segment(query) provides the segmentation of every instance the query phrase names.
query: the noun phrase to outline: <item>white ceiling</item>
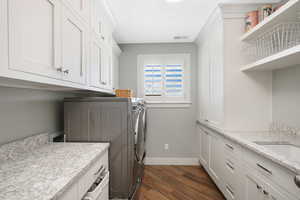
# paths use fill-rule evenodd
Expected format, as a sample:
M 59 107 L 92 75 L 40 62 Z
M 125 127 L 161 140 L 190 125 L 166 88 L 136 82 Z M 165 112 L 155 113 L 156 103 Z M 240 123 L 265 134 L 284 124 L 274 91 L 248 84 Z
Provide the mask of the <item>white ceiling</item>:
M 169 42 L 176 42 L 173 38 L 175 36 L 189 36 L 189 39 L 180 41 L 181 42 L 193 42 L 200 29 L 216 5 L 217 0 L 187 0 L 177 3 L 168 3 L 164 0 L 107 0 L 107 3 L 115 19 L 116 27 L 115 36 L 118 43 L 146 43 Z
M 220 0 L 184 0 L 178 3 L 167 3 L 166 0 L 107 0 L 106 2 L 114 18 L 116 27 L 114 35 L 118 43 L 149 43 L 172 42 L 193 42 L 197 36 L 202 27 L 205 23 L 209 16 L 217 5 Z M 174 40 L 174 36 L 188 36 L 188 39 L 180 40 Z

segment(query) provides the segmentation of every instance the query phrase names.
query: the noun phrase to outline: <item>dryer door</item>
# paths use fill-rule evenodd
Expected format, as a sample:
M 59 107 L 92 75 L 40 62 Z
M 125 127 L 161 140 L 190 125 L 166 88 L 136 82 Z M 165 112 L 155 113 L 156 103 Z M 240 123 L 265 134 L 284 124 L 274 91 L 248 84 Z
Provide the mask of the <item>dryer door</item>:
M 136 147 L 136 154 L 138 162 L 142 162 L 144 158 L 145 154 L 145 143 L 146 121 L 146 110 L 143 108 L 141 108 L 140 111 L 138 118 L 137 136 Z

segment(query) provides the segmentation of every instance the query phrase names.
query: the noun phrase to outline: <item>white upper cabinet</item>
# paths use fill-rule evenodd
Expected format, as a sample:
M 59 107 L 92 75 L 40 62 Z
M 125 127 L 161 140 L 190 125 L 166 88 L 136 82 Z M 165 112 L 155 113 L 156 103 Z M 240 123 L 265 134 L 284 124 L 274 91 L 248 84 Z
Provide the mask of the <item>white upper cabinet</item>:
M 220 16 L 216 14 L 211 20 L 209 26 L 205 27 L 204 32 L 206 33 L 201 36 L 201 40 L 199 46 L 199 67 L 200 65 L 199 74 L 200 79 L 199 92 L 199 102 L 200 106 L 199 117 L 215 126 L 220 126 L 222 122 L 223 92 L 222 83 L 222 73 L 223 69 L 222 56 L 222 26 Z
M 102 80 L 101 81 L 102 65 L 102 57 L 103 45 L 102 45 L 100 40 L 95 38 L 91 41 L 91 45 L 90 62 L 90 85 L 94 87 L 101 88 L 101 84 Z
M 92 17 L 91 23 L 92 31 L 92 39 L 97 42 L 92 43 L 91 51 L 95 48 L 97 49 L 95 53 L 91 52 L 91 61 L 97 59 L 97 55 L 101 57 L 100 63 L 96 65 L 101 66 L 100 68 L 95 66 L 94 64 L 93 68 L 97 68 L 99 72 L 90 76 L 92 76 L 91 84 L 96 87 L 99 87 L 108 91 L 113 91 L 113 71 L 112 66 L 113 68 L 112 45 L 113 47 L 112 38 L 112 30 L 110 21 L 107 14 L 104 9 L 103 1 L 93 0 L 92 3 L 92 7 L 91 11 Z M 102 50 L 99 54 L 99 47 Z M 95 86 L 95 82 L 97 86 Z
M 103 87 L 106 89 L 111 90 L 112 88 L 112 50 L 110 46 L 106 45 L 104 45 L 106 49 L 103 53 L 104 53 L 103 57 L 104 57 L 102 65 L 103 66 L 102 69 L 101 78 Z
M 210 56 L 207 50 L 208 50 L 208 44 L 204 41 L 199 48 L 199 67 L 200 67 L 198 71 L 199 83 L 199 89 L 198 93 L 199 105 L 198 119 L 208 120 L 209 119 L 210 103 L 210 93 L 209 82 L 210 62 Z
M 87 29 L 84 23 L 75 15 L 67 8 L 63 8 L 62 32 L 62 67 L 63 76 L 64 80 L 66 80 L 77 83 L 86 84 L 86 74 L 87 62 L 86 57 L 87 37 L 86 39 L 87 33 Z
M 90 17 L 91 9 L 91 0 L 63 0 L 63 2 L 67 3 L 72 8 L 86 21 L 89 23 L 91 16 Z
M 9 68 L 15 70 L 31 73 L 54 78 L 61 78 L 61 73 L 56 70 L 60 68 L 60 35 L 60 14 L 61 6 L 59 2 L 55 0 L 27 0 L 25 1 L 13 0 L 8 1 L 9 43 Z
M 92 0 L 91 16 L 91 25 L 93 32 L 97 34 L 101 37 L 102 33 L 103 35 L 104 24 L 103 13 L 101 5 L 101 1 L 97 0 Z
M 112 90 L 113 84 L 112 76 L 113 71 L 112 66 L 112 56 L 111 52 L 108 47 L 101 39 L 97 37 L 93 37 L 94 39 L 91 43 L 91 52 L 90 57 L 91 63 L 90 67 L 91 71 L 90 76 L 90 85 L 94 87 L 101 88 L 107 90 Z
M 112 63 L 113 69 L 112 67 L 113 72 L 112 70 L 113 78 L 112 76 L 113 82 L 113 89 L 115 89 L 119 88 L 119 58 L 122 51 L 121 50 L 117 43 L 116 44 L 115 40 L 112 40 L 113 51 L 112 58 Z
M 58 90 L 57 86 L 72 89 L 90 90 L 100 92 L 113 93 L 113 55 L 112 51 L 113 43 L 113 38 L 112 34 L 113 30 L 112 22 L 103 1 L 101 0 L 28 0 L 24 1 L 16 0 L 3 0 L 0 4 L 0 12 L 1 16 L 0 21 L 1 26 L 0 33 L 0 75 L 3 79 L 3 84 L 8 84 L 4 81 L 8 78 L 16 81 L 11 84 L 15 87 L 26 85 L 40 88 L 41 85 Z
M 112 46 L 112 41 L 111 43 L 112 35 L 112 25 L 107 13 L 104 8 L 103 1 L 101 0 L 92 0 L 92 4 L 91 15 L 92 15 L 91 20 L 91 24 L 92 30 L 96 35 L 98 37 L 104 42 L 109 45 Z
M 243 54 L 244 45 L 239 39 L 244 31 L 244 17 L 246 12 L 253 10 L 253 6 L 245 5 L 221 4 L 213 13 L 207 23 L 200 32 L 197 42 L 199 49 L 199 70 L 199 80 L 198 84 L 199 92 L 199 101 L 198 120 L 216 128 L 228 131 L 248 131 L 259 130 L 267 130 L 271 119 L 271 109 L 272 73 L 246 74 L 240 71 L 241 66 L 249 60 Z

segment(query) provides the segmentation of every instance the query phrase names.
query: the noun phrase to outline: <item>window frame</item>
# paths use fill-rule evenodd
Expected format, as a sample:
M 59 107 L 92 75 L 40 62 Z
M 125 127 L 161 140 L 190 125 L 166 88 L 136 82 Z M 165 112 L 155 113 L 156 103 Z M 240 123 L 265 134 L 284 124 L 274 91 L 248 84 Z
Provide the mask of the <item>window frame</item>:
M 141 98 L 144 98 L 150 107 L 171 107 L 169 108 L 176 107 L 189 107 L 191 104 L 191 72 L 190 74 L 191 67 L 191 55 L 189 54 L 145 54 L 141 55 L 138 55 L 137 60 L 137 81 L 137 96 Z M 172 58 L 176 59 L 180 58 L 182 59 L 184 64 L 183 67 L 183 93 L 184 93 L 183 97 L 175 97 L 157 96 L 159 97 L 151 96 L 145 96 L 144 87 L 144 64 L 146 59 L 158 59 L 162 60 L 167 59 L 172 59 Z M 162 83 L 165 84 L 165 81 Z

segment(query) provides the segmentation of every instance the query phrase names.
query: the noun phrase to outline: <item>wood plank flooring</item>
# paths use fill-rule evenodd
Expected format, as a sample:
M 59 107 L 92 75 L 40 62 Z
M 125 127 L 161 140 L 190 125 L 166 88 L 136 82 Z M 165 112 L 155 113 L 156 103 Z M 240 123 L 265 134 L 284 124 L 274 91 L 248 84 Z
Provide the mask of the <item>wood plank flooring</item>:
M 203 168 L 195 166 L 145 166 L 145 173 L 142 185 L 137 193 L 135 200 L 226 200 L 213 182 Z

